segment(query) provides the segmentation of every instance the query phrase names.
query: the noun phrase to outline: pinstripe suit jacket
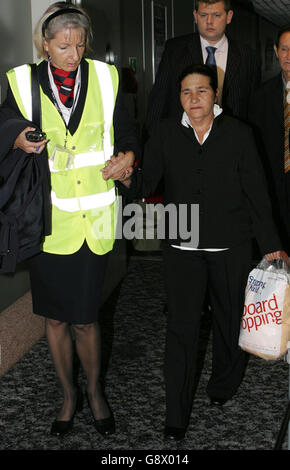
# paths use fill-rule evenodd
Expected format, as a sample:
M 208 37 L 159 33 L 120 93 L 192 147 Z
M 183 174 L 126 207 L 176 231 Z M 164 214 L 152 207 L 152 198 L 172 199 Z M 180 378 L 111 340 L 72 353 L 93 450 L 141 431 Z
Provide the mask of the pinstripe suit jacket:
M 265 169 L 268 180 L 271 197 L 277 224 L 280 230 L 280 235 L 284 241 L 283 245 L 290 256 L 290 171 L 285 175 L 284 168 L 284 90 L 281 72 L 279 74 L 265 82 L 256 92 L 251 103 L 250 112 L 251 120 L 255 128 L 258 146 Z
M 155 82 L 149 97 L 147 113 L 145 125 L 145 132 L 150 134 L 159 120 L 166 117 L 172 117 L 181 113 L 182 111 L 179 98 L 179 77 L 184 68 L 192 64 L 199 64 L 203 63 L 200 37 L 198 33 L 191 34 L 167 40 L 161 62 L 157 72 Z M 222 105 L 225 113 L 229 114 L 247 121 L 248 115 L 248 105 L 253 92 L 260 83 L 261 72 L 260 71 L 260 60 L 258 54 L 249 47 L 229 38 L 228 37 L 229 45 L 228 55 L 223 92 L 223 101 Z

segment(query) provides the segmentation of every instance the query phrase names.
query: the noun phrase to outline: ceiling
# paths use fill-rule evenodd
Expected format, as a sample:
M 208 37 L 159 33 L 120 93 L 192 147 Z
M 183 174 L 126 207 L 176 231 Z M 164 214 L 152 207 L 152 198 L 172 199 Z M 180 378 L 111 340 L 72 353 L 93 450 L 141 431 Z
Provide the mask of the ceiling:
M 252 0 L 252 4 L 254 8 L 257 13 L 273 23 L 278 26 L 283 26 L 290 23 L 290 0 Z

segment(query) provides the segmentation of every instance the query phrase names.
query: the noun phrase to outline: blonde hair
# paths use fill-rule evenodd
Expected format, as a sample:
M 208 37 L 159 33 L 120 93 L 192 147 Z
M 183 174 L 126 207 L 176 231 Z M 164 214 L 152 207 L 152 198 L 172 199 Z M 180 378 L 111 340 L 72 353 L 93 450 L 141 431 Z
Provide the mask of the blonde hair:
M 86 42 L 85 49 L 85 55 L 90 51 L 90 43 L 92 39 L 92 30 L 90 18 L 83 8 L 64 2 L 56 2 L 49 7 L 44 13 L 36 25 L 33 36 L 33 40 L 39 56 L 37 57 L 47 59 L 47 54 L 43 46 L 44 38 L 48 41 L 54 38 L 56 33 L 61 30 L 68 27 L 75 28 L 82 28 L 85 33 Z M 48 18 L 54 13 L 58 11 L 63 9 L 64 13 L 56 17 L 51 19 L 47 25 L 43 34 L 43 25 Z M 79 9 L 80 14 L 74 11 Z M 73 8 L 74 12 L 70 12 L 71 8 Z

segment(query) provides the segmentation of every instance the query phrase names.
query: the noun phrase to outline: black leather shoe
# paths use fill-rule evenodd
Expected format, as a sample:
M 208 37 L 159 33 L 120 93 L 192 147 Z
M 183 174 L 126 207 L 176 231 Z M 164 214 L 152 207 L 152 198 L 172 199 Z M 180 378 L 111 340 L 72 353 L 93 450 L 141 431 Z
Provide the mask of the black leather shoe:
M 62 436 L 66 434 L 72 429 L 74 417 L 76 413 L 82 411 L 83 407 L 83 394 L 80 388 L 78 388 L 77 393 L 77 398 L 75 410 L 73 414 L 71 419 L 68 421 L 55 420 L 52 424 L 50 434 L 58 437 Z
M 171 440 L 180 441 L 183 439 L 184 439 L 186 430 L 183 428 L 179 428 L 175 427 L 165 426 L 164 433 L 164 438 L 167 439 Z
M 52 436 L 56 436 L 58 437 L 62 436 L 66 434 L 72 429 L 73 425 L 73 419 L 72 419 L 68 421 L 61 421 L 55 420 L 52 424 L 50 433 Z
M 216 406 L 218 407 L 222 406 L 228 401 L 227 399 L 223 399 L 212 397 L 211 397 L 210 401 L 210 405 L 212 406 Z

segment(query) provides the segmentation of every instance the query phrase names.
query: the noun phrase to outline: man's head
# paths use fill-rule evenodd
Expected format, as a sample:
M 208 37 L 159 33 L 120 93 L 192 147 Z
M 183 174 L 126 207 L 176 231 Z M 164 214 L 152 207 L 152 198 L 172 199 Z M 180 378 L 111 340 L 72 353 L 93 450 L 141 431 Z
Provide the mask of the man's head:
M 207 5 L 212 5 L 216 3 L 220 3 L 220 2 L 224 4 L 224 8 L 227 13 L 232 9 L 231 2 L 231 0 L 195 0 L 195 6 L 196 10 L 198 10 L 199 4 L 204 3 L 209 4 Z
M 231 4 L 230 0 L 196 0 L 196 8 L 194 11 L 194 18 L 200 35 L 212 45 L 216 44 L 223 36 L 227 25 L 231 22 L 233 16 L 233 12 L 231 8 Z
M 279 63 L 285 78 L 288 82 L 290 79 L 290 25 L 287 25 L 279 30 L 274 48 L 276 55 L 279 61 Z

